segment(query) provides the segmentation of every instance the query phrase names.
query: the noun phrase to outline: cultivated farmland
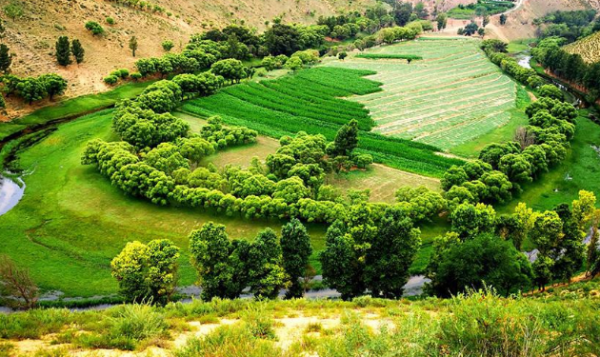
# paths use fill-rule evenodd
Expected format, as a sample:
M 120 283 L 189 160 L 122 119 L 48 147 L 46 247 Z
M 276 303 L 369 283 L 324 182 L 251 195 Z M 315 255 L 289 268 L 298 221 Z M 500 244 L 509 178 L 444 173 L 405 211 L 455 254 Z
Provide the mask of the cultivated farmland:
M 478 137 L 508 123 L 511 118 L 510 110 L 515 108 L 516 85 L 510 78 L 501 73 L 500 69 L 489 61 L 478 47 L 479 42 L 472 40 L 461 40 L 423 39 L 423 40 L 373 49 L 367 52 L 383 56 L 406 55 L 421 56 L 423 60 L 408 63 L 403 60 L 374 60 L 354 57 L 341 61 L 330 61 L 327 66 L 358 69 L 368 69 L 378 73 L 367 77 L 382 84 L 382 91 L 352 98 L 365 106 L 378 126 L 373 131 L 389 136 L 413 140 L 445 149 L 449 149 Z
M 372 132 L 375 123 L 363 105 L 340 97 L 369 95 L 381 91 L 381 83 L 363 78 L 368 75 L 375 76 L 376 72 L 368 70 L 357 70 L 323 67 L 300 71 L 295 75 L 274 80 L 243 84 L 226 88 L 214 95 L 190 101 L 181 106 L 183 111 L 204 117 L 219 115 L 229 124 L 247 126 L 265 135 L 277 138 L 303 131 L 312 134 L 322 134 L 329 140 L 333 140 L 339 127 L 352 119 L 356 119 L 361 130 L 359 146 L 359 152 L 372 154 L 376 161 L 400 169 L 430 176 L 438 177 L 453 164 L 461 164 L 460 160 L 451 159 L 437 155 L 437 147 Z

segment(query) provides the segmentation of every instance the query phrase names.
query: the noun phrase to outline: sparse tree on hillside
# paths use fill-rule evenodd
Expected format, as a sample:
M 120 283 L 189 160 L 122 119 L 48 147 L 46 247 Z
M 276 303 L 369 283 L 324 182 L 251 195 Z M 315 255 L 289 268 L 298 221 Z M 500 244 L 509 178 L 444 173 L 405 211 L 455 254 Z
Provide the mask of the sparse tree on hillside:
M 78 39 L 76 39 L 72 41 L 71 50 L 72 53 L 75 58 L 77 64 L 79 64 L 83 62 L 84 61 L 85 51 L 80 42 Z
M 129 44 L 129 48 L 131 49 L 133 58 L 134 57 L 136 57 L 136 52 L 138 48 L 138 42 L 136 36 L 132 36 L 130 39 Z
M 57 95 L 62 95 L 67 88 L 67 81 L 59 75 L 55 74 L 43 74 L 38 79 L 44 87 L 45 91 L 51 100 Z
M 3 19 L 0 19 L 0 42 L 4 42 L 3 41 L 5 37 L 6 33 L 5 23 Z
M 10 72 L 9 71 L 9 69 L 12 63 L 12 56 L 9 51 L 9 48 L 4 44 L 0 44 L 0 70 L 4 73 Z
M 70 57 L 71 53 L 70 43 L 67 36 L 60 36 L 57 41 L 55 46 L 56 50 L 56 58 L 59 65 L 63 66 L 67 66 L 73 62 Z
M 483 15 L 482 22 L 482 27 L 484 28 L 489 24 L 490 20 L 490 19 L 489 15 L 485 15 L 484 17 Z
M 286 295 L 289 298 L 301 298 L 303 294 L 303 287 L 298 278 L 305 276 L 306 269 L 308 264 L 308 260 L 312 252 L 312 248 L 310 244 L 310 238 L 305 228 L 298 219 L 293 219 L 282 228 L 281 245 L 283 257 L 283 265 L 286 273 L 291 283 Z
M 445 13 L 441 13 L 437 15 L 436 19 L 437 23 L 438 31 L 441 31 L 445 29 L 447 25 L 447 16 Z
M 505 25 L 507 21 L 507 16 L 505 14 L 501 14 L 499 19 L 500 21 L 500 25 Z
M 6 255 L 0 255 L 0 295 L 3 297 L 10 297 L 3 302 L 8 305 L 15 305 L 16 307 L 29 309 L 34 307 L 37 303 L 38 293 L 38 288 L 30 276 L 28 270 L 18 267 L 10 257 Z M 14 299 L 15 297 L 19 300 Z
M 478 35 L 482 38 L 484 38 L 485 34 L 485 29 L 483 28 L 479 28 L 477 32 L 478 32 Z

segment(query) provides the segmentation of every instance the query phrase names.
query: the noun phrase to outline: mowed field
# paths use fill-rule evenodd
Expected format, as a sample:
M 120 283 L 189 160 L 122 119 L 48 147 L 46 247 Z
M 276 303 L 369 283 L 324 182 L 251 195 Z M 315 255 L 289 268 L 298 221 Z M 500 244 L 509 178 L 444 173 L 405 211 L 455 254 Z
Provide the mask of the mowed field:
M 517 86 L 509 77 L 503 74 L 499 68 L 490 62 L 479 48 L 479 41 L 467 39 L 425 39 L 372 49 L 367 53 L 415 55 L 423 57 L 421 61 L 387 60 L 383 59 L 373 60 L 350 57 L 344 61 L 328 61 L 327 66 L 346 68 L 371 70 L 378 73 L 365 77 L 382 83 L 381 91 L 351 98 L 365 106 L 376 124 L 373 131 L 388 136 L 414 140 L 447 150 L 479 137 L 508 123 L 511 118 L 510 110 L 515 108 Z

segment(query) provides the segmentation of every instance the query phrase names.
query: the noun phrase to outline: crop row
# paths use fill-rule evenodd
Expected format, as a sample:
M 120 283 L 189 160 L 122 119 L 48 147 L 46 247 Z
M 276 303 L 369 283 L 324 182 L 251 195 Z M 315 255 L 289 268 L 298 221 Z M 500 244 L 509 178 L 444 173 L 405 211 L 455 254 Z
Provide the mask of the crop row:
M 396 59 L 417 60 L 421 60 L 424 58 L 422 57 L 417 55 L 405 54 L 384 54 L 370 53 L 366 53 L 364 54 L 360 54 L 355 56 L 356 58 L 375 59 Z

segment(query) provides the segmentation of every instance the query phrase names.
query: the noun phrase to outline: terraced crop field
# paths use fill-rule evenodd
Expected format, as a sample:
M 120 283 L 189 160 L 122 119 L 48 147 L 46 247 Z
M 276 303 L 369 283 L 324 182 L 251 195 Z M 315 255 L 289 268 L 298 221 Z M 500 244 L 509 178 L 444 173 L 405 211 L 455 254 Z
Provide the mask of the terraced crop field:
M 428 144 L 447 150 L 481 136 L 509 122 L 511 118 L 510 110 L 515 108 L 517 85 L 497 67 L 488 60 L 478 46 L 479 42 L 475 40 L 451 40 L 433 39 L 415 41 L 372 49 L 368 53 L 395 55 L 399 54 L 420 56 L 424 59 L 409 64 L 403 60 L 374 60 L 352 57 L 345 60 L 328 62 L 326 66 L 371 70 L 378 73 L 365 77 L 382 83 L 382 91 L 350 98 L 364 105 L 377 125 L 373 130 L 387 136 L 409 139 Z
M 247 126 L 265 135 L 278 138 L 284 135 L 292 135 L 300 131 L 304 131 L 310 134 L 322 134 L 329 140 L 333 140 L 338 129 L 344 124 L 353 119 L 358 120 L 360 131 L 359 152 L 371 154 L 377 162 L 403 170 L 434 177 L 440 177 L 447 168 L 462 161 L 437 155 L 438 147 L 372 132 L 376 125 L 364 105 L 341 97 L 367 96 L 381 91 L 381 83 L 363 78 L 364 76 L 375 75 L 375 71 L 320 67 L 303 70 L 294 75 L 274 80 L 267 80 L 256 83 L 246 83 L 225 88 L 213 95 L 188 101 L 181 107 L 182 111 L 201 117 L 220 115 L 227 124 Z

